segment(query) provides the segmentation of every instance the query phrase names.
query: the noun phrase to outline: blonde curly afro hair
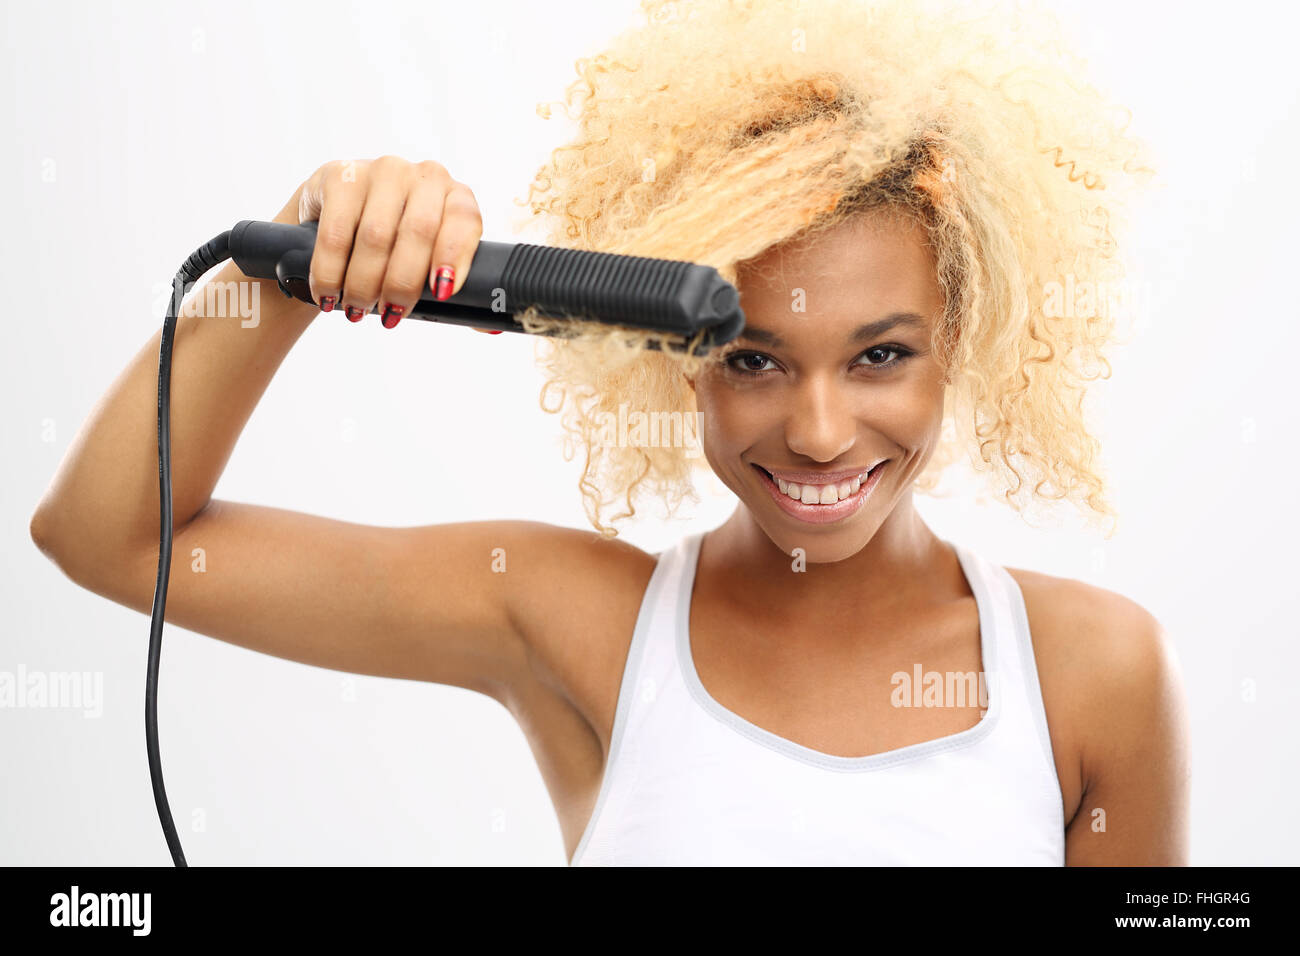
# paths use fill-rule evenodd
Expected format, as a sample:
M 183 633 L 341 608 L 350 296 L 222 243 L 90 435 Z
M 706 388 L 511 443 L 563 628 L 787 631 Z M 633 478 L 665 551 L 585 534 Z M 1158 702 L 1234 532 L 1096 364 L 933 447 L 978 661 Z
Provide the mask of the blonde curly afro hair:
M 947 304 L 931 343 L 947 381 L 943 437 L 914 490 L 933 494 L 940 474 L 965 451 L 974 469 L 990 474 L 1009 505 L 1021 513 L 1033 499 L 1072 500 L 1091 517 L 1115 520 L 1083 405 L 1088 382 L 1111 375 L 1103 350 L 1117 338 L 1113 309 L 1060 307 L 1062 287 L 1115 288 L 1125 274 L 1116 246 L 1129 196 L 1152 175 L 1143 144 L 1127 132 L 1130 116 L 1083 79 L 1083 66 L 1061 41 L 1063 28 L 1051 14 L 992 4 L 843 0 L 642 0 L 644 22 L 616 37 L 602 53 L 576 61 L 577 77 L 561 102 L 579 132 L 549 156 L 522 199 L 554 245 L 707 264 L 735 283 L 737 265 L 779 243 L 884 205 L 917 218 L 925 226 Z M 649 414 L 695 415 L 695 394 L 683 379 L 708 358 L 643 347 L 652 335 L 587 324 L 577 338 L 538 338 L 542 409 L 561 414 L 568 460 L 577 445 L 586 452 L 579 486 L 590 522 L 603 536 L 617 535 L 605 512 L 622 499 L 610 521 L 631 518 L 642 495 L 658 496 L 671 515 L 686 495 L 698 501 L 691 470 L 703 461 L 679 446 L 602 441 L 602 429 L 623 403 Z M 521 319 L 532 330 L 554 328 L 557 321 L 529 313 Z

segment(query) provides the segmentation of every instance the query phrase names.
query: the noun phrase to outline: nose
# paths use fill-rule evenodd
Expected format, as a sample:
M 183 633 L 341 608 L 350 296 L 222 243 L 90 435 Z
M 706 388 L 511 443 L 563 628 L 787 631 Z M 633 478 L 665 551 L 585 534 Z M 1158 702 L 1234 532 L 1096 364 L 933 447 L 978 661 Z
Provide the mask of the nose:
M 848 395 L 826 376 L 813 375 L 807 377 L 789 395 L 785 432 L 786 443 L 792 452 L 819 462 L 832 461 L 844 454 L 851 448 L 855 440 L 857 425 Z

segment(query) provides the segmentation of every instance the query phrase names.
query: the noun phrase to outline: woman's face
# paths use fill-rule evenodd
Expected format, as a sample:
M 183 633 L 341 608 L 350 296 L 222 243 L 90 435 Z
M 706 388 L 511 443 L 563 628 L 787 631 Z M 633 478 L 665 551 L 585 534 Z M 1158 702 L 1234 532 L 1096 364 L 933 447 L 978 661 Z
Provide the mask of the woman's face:
M 944 406 L 942 371 L 930 351 L 930 333 L 945 304 L 923 229 L 913 221 L 874 212 L 794 243 L 775 247 L 738 268 L 737 281 L 747 328 L 695 381 L 704 455 L 719 478 L 738 496 L 751 518 L 786 555 L 802 547 L 809 562 L 839 561 L 860 551 L 886 522 L 911 521 L 911 485 L 930 458 L 939 438 Z M 854 478 L 883 462 L 863 485 Z

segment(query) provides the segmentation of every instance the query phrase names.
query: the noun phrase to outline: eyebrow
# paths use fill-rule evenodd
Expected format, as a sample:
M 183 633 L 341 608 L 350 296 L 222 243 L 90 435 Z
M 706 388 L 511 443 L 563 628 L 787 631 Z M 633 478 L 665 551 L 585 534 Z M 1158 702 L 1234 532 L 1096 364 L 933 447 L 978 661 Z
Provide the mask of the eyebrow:
M 849 341 L 855 343 L 874 338 L 898 326 L 923 329 L 927 323 L 922 316 L 911 312 L 895 312 L 881 319 L 858 326 L 849 336 Z M 768 330 L 746 326 L 737 337 L 779 348 L 786 344 L 779 336 Z

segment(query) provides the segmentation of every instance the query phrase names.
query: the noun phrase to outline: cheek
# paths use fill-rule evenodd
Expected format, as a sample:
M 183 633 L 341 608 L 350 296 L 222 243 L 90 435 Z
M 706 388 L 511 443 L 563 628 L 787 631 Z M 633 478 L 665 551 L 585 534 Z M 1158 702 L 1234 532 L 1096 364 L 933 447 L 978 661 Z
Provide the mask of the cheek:
M 701 430 L 704 443 L 720 450 L 730 451 L 747 448 L 776 423 L 771 402 L 756 399 L 754 394 L 709 380 L 702 380 L 697 383 L 696 395 L 697 407 L 700 413 Z
M 894 437 L 901 444 L 912 446 L 923 444 L 928 436 L 938 425 L 942 416 L 942 395 L 932 395 L 928 391 L 910 390 L 874 393 L 870 406 L 859 410 L 859 420 L 871 424 L 883 434 Z
M 894 436 L 901 445 L 919 447 L 929 444 L 933 432 L 941 426 L 944 410 L 945 390 L 939 369 L 929 363 L 913 370 L 918 373 L 899 378 L 896 382 L 873 389 L 863 395 L 865 405 L 854 410 L 861 420 L 873 423 L 884 434 Z
M 944 382 L 943 370 L 930 361 L 926 367 L 927 374 L 918 385 L 916 402 L 916 427 L 930 433 L 936 433 L 941 427 L 944 416 L 948 387 Z M 936 436 L 931 434 L 930 442 L 936 441 Z

